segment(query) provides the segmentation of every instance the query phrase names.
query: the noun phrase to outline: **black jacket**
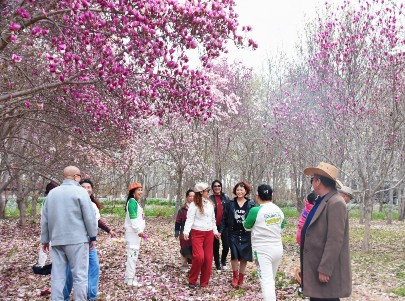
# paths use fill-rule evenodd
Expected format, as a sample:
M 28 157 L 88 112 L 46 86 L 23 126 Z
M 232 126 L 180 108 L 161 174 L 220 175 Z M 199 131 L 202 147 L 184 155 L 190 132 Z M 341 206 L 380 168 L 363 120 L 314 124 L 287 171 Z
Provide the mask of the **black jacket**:
M 224 210 L 221 224 L 218 230 L 221 233 L 228 231 L 232 231 L 234 222 L 235 220 L 234 215 L 235 217 L 235 209 L 236 197 L 228 203 L 227 204 L 224 208 Z M 248 203 L 247 206 L 247 215 L 251 208 L 255 206 L 255 204 L 253 200 L 246 198 Z

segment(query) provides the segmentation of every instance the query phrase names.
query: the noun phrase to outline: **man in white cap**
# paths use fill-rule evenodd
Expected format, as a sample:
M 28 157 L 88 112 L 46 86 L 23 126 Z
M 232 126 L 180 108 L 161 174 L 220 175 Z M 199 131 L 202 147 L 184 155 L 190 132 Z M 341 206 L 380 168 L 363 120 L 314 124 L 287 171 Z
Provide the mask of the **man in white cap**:
M 338 171 L 336 167 L 327 163 L 322 162 L 316 167 L 311 167 L 304 170 L 305 175 L 311 176 L 311 183 L 315 193 L 319 195 L 313 208 L 310 212 L 302 229 L 300 250 L 302 285 L 304 295 L 309 296 L 311 301 L 319 301 L 324 300 L 335 301 L 342 297 L 349 297 L 352 289 L 352 283 L 349 244 L 349 230 L 347 210 L 345 202 L 338 192 L 336 186 L 336 180 L 338 175 Z

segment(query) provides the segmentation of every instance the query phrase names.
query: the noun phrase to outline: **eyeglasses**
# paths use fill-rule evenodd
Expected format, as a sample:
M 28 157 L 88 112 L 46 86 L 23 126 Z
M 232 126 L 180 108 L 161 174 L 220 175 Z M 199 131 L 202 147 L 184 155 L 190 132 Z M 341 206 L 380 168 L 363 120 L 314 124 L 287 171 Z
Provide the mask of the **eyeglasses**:
M 206 189 L 204 190 L 202 191 L 204 192 L 210 192 L 210 189 Z
M 221 188 L 221 185 L 213 185 L 213 188 L 217 188 L 217 187 Z

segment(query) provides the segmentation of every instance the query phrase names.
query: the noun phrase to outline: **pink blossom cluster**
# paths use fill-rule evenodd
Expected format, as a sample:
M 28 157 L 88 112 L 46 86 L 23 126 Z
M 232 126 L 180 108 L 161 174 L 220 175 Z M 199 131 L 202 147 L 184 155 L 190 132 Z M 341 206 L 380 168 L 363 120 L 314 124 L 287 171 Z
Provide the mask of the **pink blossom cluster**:
M 120 1 L 98 0 L 62 0 L 57 2 L 41 1 L 27 1 L 19 5 L 14 1 L 6 1 L 1 14 L 0 25 L 8 25 L 0 41 L 0 53 L 11 58 L 9 62 L 20 66 L 9 68 L 6 74 L 0 76 L 10 78 L 14 88 L 0 92 L 0 103 L 36 95 L 44 90 L 57 92 L 49 100 L 41 99 L 41 103 L 62 106 L 74 115 L 84 114 L 88 123 L 93 124 L 96 131 L 112 130 L 124 136 L 133 135 L 137 130 L 137 120 L 156 115 L 163 122 L 164 117 L 174 113 L 179 113 L 187 118 L 209 117 L 214 100 L 206 72 L 212 65 L 212 60 L 227 52 L 226 44 L 229 39 L 242 47 L 245 39 L 237 33 L 239 26 L 233 0 L 196 1 L 156 0 Z M 201 67 L 193 69 L 190 65 L 189 52 L 198 49 Z M 254 49 L 258 46 L 252 39 L 245 43 Z M 251 30 L 250 26 L 242 28 L 245 32 Z

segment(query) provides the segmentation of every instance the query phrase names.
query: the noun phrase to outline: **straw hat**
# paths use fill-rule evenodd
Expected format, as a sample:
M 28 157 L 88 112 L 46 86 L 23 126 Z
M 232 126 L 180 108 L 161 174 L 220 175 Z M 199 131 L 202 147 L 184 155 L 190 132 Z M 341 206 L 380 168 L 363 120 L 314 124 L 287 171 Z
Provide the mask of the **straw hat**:
M 336 182 L 339 173 L 337 168 L 334 166 L 330 164 L 322 162 L 321 161 L 317 167 L 309 167 L 304 169 L 304 174 L 309 176 L 313 176 L 315 174 L 328 178 Z
M 340 180 L 336 180 L 336 185 L 337 189 L 339 189 L 344 186 L 342 182 Z

